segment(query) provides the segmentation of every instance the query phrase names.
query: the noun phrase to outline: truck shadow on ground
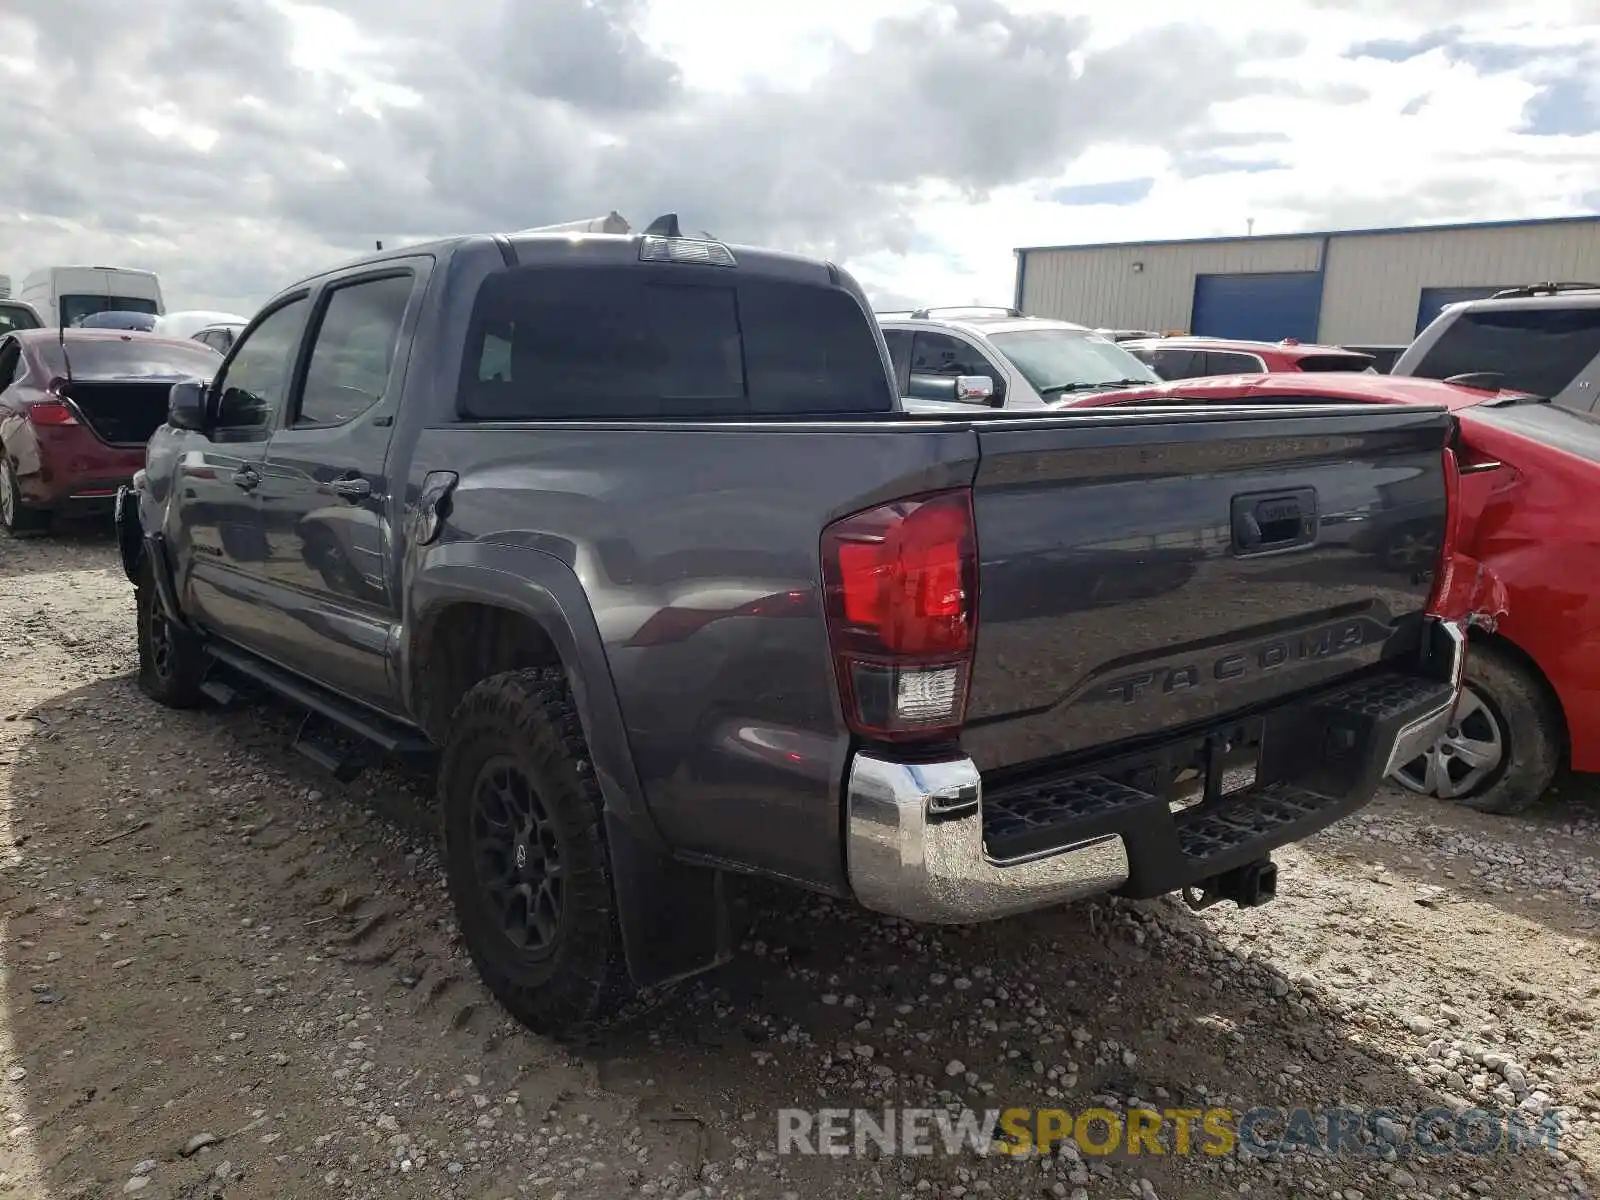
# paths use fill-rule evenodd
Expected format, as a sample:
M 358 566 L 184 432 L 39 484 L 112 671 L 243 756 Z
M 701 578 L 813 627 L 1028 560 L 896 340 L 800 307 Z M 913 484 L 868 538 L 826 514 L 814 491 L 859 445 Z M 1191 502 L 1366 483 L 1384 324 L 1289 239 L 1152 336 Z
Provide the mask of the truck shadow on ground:
M 114 1194 L 141 1160 L 153 1160 L 163 1196 L 318 1194 L 327 1170 L 375 1171 L 386 1195 L 442 1195 L 442 1175 L 384 1178 L 394 1151 L 380 1112 L 400 1111 L 414 1136 L 447 1138 L 461 1122 L 445 1094 L 464 1077 L 490 1095 L 513 1091 L 528 1123 L 586 1113 L 599 1129 L 645 1126 L 676 1184 L 722 1179 L 775 1150 L 777 1109 L 834 1106 L 1070 1106 L 1387 1107 L 1415 1115 L 1442 1102 L 1379 1044 L 1388 1018 L 1287 979 L 1266 956 L 1231 950 L 1204 920 L 1171 903 L 1092 903 L 966 930 L 911 927 L 838 902 L 744 880 L 735 889 L 740 951 L 735 961 L 576 1046 L 560 1047 L 516 1029 L 478 983 L 460 950 L 437 872 L 423 775 L 380 769 L 343 788 L 288 753 L 289 715 L 272 707 L 173 714 L 146 701 L 125 677 L 70 690 L 28 712 L 0 755 L 7 838 L 0 896 L 7 977 L 2 1079 L 10 1092 L 14 1179 L 51 1198 Z M 967 1158 L 786 1158 L 784 1190 L 905 1187 L 971 1170 L 999 1195 L 1036 1195 L 1073 1166 Z M 1249 1177 L 1258 1196 L 1290 1195 L 1274 1164 L 1240 1165 L 1234 1156 L 1124 1160 L 1110 1155 L 1092 1168 L 1121 1182 L 1149 1177 L 1163 1197 L 1222 1195 Z M 1527 1194 L 1558 1177 L 1542 1154 L 1476 1159 L 1464 1168 L 1499 1194 Z M 1387 1194 L 1377 1161 L 1352 1155 L 1326 1169 L 1376 1195 Z M 512 1189 L 529 1174 L 525 1159 L 480 1184 Z M 621 1195 L 610 1182 L 566 1189 L 569 1197 Z M 1427 1158 L 1410 1166 L 1419 1175 L 1450 1170 L 1455 1159 Z M 219 1141 L 190 1152 L 202 1131 Z M 752 1177 L 746 1195 L 769 1193 Z

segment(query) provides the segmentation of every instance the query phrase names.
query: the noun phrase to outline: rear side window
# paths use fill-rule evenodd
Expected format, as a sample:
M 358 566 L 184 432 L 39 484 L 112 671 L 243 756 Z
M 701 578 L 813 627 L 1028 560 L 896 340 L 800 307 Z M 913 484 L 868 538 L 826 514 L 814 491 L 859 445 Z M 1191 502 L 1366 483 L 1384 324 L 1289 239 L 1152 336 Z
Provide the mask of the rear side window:
M 1412 370 L 1412 375 L 1440 380 L 1466 373 L 1491 372 L 1502 376 L 1500 387 L 1549 398 L 1563 390 L 1600 352 L 1600 308 L 1522 308 L 1461 311 Z
M 457 407 L 464 418 L 497 420 L 682 418 L 882 412 L 894 407 L 872 320 L 849 293 L 837 289 L 763 278 L 737 279 L 730 271 L 631 266 L 588 268 L 522 267 L 500 272 L 485 281 L 475 302 Z
M 1177 380 L 1199 376 L 1206 374 L 1203 355 L 1184 349 L 1154 349 L 1147 352 L 1149 356 L 1147 360 L 1153 371 L 1164 380 Z
M 1374 365 L 1373 357 L 1361 354 L 1318 354 L 1302 356 L 1297 362 L 1298 369 L 1303 372 L 1365 372 Z
M 1208 351 L 1203 355 L 1196 353 L 1194 367 L 1199 368 L 1203 358 L 1203 373 L 1209 375 L 1256 374 L 1263 372 L 1264 368 L 1261 360 L 1252 355 L 1235 352 Z M 1202 374 L 1201 369 L 1191 369 L 1191 376 Z
M 41 324 L 31 309 L 20 306 L 0 302 L 0 335 L 14 331 L 38 328 Z

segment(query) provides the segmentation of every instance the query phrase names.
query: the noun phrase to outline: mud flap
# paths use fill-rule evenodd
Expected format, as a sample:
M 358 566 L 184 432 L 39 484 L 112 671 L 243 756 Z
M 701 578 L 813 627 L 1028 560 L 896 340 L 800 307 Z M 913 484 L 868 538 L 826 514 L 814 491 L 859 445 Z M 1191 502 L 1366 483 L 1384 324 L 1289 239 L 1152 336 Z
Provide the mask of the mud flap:
M 115 529 L 120 558 L 126 575 L 131 582 L 137 584 L 140 559 L 144 551 L 143 535 L 138 505 L 138 492 L 124 484 L 117 491 L 115 503 Z
M 717 967 L 732 958 L 732 943 L 722 871 L 684 865 L 640 842 L 618 816 L 607 811 L 605 819 L 620 926 L 629 973 L 635 985 L 641 988 L 660 986 Z
M 157 599 L 168 619 L 184 629 L 192 628 L 184 617 L 178 604 L 169 557 L 165 549 L 165 538 L 159 533 L 151 533 L 143 536 L 143 553 L 150 557 Z

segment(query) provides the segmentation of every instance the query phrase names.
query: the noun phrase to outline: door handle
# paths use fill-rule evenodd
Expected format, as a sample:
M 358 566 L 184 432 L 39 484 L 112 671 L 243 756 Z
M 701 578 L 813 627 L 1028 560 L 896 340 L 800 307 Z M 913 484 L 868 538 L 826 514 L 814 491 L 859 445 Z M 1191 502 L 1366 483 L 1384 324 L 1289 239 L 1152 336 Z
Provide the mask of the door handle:
M 368 479 L 358 476 L 353 478 L 341 478 L 333 480 L 327 485 L 333 493 L 345 499 L 354 501 L 368 497 L 371 493 L 371 485 Z
M 261 476 L 253 468 L 246 466 L 238 469 L 231 478 L 235 485 L 245 491 L 251 491 L 260 484 Z
M 1319 522 L 1315 489 L 1304 488 L 1282 493 L 1257 493 L 1232 497 L 1231 516 L 1233 552 L 1237 555 L 1252 555 L 1299 548 L 1314 544 L 1318 533 Z

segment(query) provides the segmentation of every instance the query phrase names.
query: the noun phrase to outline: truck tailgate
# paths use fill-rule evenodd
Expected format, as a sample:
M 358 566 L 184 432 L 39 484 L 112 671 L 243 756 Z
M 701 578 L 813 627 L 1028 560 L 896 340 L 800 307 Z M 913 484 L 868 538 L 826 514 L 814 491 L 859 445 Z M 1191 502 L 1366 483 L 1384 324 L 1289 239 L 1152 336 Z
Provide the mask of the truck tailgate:
M 1447 512 L 1443 453 L 1453 421 L 1442 409 L 1389 406 L 1095 411 L 1091 414 L 976 424 L 982 454 L 973 490 L 980 564 L 977 641 L 964 746 L 985 772 L 1165 734 L 1331 683 L 1393 656 L 1415 651 Z

